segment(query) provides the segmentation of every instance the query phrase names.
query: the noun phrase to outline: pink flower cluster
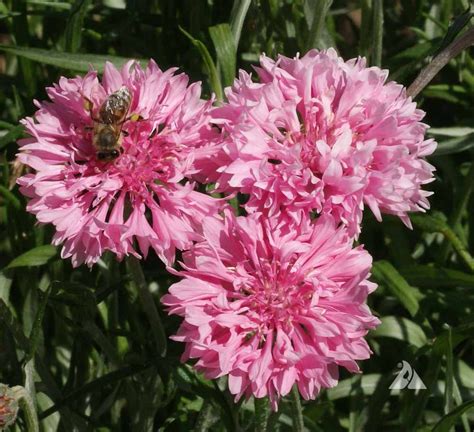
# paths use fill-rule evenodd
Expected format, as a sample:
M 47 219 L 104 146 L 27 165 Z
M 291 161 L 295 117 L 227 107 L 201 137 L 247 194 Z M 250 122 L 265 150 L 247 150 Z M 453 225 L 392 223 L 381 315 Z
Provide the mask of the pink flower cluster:
M 56 229 L 53 244 L 63 244 L 62 258 L 71 258 L 74 267 L 82 263 L 94 264 L 106 250 L 112 251 L 120 258 L 129 254 L 137 255 L 135 241 L 143 255 L 152 247 L 162 260 L 170 264 L 174 261 L 175 249 L 186 249 L 196 238 L 200 219 L 219 211 L 220 203 L 209 196 L 195 191 L 192 183 L 181 184 L 193 171 L 193 150 L 207 142 L 215 135 L 209 123 L 212 101 L 200 100 L 200 84 L 188 85 L 188 77 L 184 74 L 175 75 L 175 68 L 164 72 L 152 61 L 144 71 L 136 62 L 128 62 L 120 72 L 111 64 L 106 65 L 102 83 L 98 80 L 96 71 L 73 79 L 61 78 L 59 82 L 46 90 L 51 102 L 35 103 L 39 108 L 34 118 L 26 118 L 23 123 L 31 137 L 20 141 L 19 160 L 35 171 L 19 179 L 22 193 L 31 199 L 27 208 L 42 223 L 52 223 Z M 131 94 L 131 102 L 127 117 L 122 125 L 122 154 L 112 163 L 98 160 L 92 142 L 94 120 L 99 114 L 99 108 L 108 96 L 125 85 Z
M 229 390 L 239 399 L 242 395 L 260 397 L 269 396 L 275 409 L 279 397 L 287 395 L 295 383 L 304 399 L 314 399 L 322 387 L 331 387 L 337 384 L 339 364 L 353 372 L 359 371 L 356 360 L 368 359 L 371 352 L 364 338 L 368 330 L 379 323 L 365 304 L 366 296 L 377 287 L 367 280 L 371 264 L 371 256 L 360 247 L 353 249 L 351 241 L 343 228 L 337 229 L 334 220 L 329 216 L 322 217 L 313 224 L 308 218 L 296 229 L 288 231 L 284 222 L 273 225 L 271 220 L 254 215 L 236 218 L 228 212 L 223 222 L 208 217 L 202 222 L 206 241 L 195 244 L 184 256 L 183 271 L 176 273 L 184 279 L 173 285 L 161 301 L 168 307 L 170 312 L 184 317 L 184 322 L 174 339 L 186 343 L 184 359 L 197 358 L 196 368 L 211 379 L 228 375 Z
M 237 397 L 269 397 L 276 410 L 278 401 L 296 385 L 304 399 L 314 399 L 322 388 L 336 386 L 339 366 L 358 373 L 357 360 L 367 359 L 372 354 L 363 336 L 379 322 L 366 306 L 367 295 L 377 287 L 369 281 L 371 257 L 361 246 L 353 247 L 353 239 L 359 234 L 365 204 L 380 220 L 382 212 L 397 215 L 409 226 L 408 211 L 423 211 L 430 206 L 422 186 L 433 180 L 433 167 L 424 160 L 437 144 L 424 138 L 427 126 L 420 122 L 424 114 L 406 95 L 403 86 L 386 81 L 387 71 L 366 67 L 363 58 L 344 62 L 332 49 L 290 59 L 280 56 L 276 62 L 262 55 L 257 82 L 245 71 L 226 92 L 227 102 L 218 107 L 200 98 L 200 84 L 188 84 L 188 78 L 172 69 L 163 72 L 152 61 L 145 70 L 132 61 L 119 71 L 107 63 L 101 82 L 94 71 L 73 79 L 63 78 L 47 91 L 50 101 L 39 103 L 36 115 L 23 121 L 30 137 L 20 141 L 19 160 L 32 170 L 18 181 L 22 192 L 30 198 L 28 209 L 42 223 L 52 223 L 56 229 L 54 244 L 63 244 L 62 258 L 71 257 L 73 265 L 94 264 L 107 249 L 120 259 L 129 254 L 146 257 L 150 246 L 180 279 L 161 300 L 169 312 L 184 319 L 174 339 L 185 343 L 184 360 L 193 359 L 196 368 L 209 378 L 228 377 L 229 390 Z M 128 106 L 114 124 L 118 139 L 114 156 L 97 148 L 98 135 L 114 123 L 101 111 L 105 105 L 121 108 L 112 100 L 118 93 L 126 96 Z M 195 183 L 212 184 L 228 198 L 240 193 L 248 198 L 244 206 L 247 216 L 235 216 L 224 199 L 218 200 L 198 190 Z M 183 251 L 182 271 L 171 269 L 176 249 Z
M 248 212 L 261 212 L 269 217 L 280 216 L 298 223 L 311 212 L 330 214 L 347 226 L 351 235 L 359 234 L 364 204 L 368 205 L 380 221 L 382 212 L 397 215 L 410 227 L 407 211 L 423 211 L 429 207 L 427 197 L 430 193 L 422 190 L 421 186 L 433 180 L 433 167 L 421 158 L 432 153 L 437 145 L 434 141 L 423 139 L 427 125 L 420 122 L 424 115 L 406 95 L 404 87 L 393 82 L 386 83 L 387 72 L 376 67 L 366 68 L 365 60 L 360 58 L 344 62 L 332 48 L 324 52 L 311 51 L 301 58 L 292 59 L 280 56 L 276 62 L 264 56 L 257 71 L 260 82 L 255 83 L 247 72 L 241 70 L 239 78 L 227 92 L 228 103 L 213 111 L 213 121 L 223 128 L 223 140 L 216 144 L 210 158 L 209 151 L 202 156 L 201 179 L 215 182 L 219 191 L 229 192 L 237 191 L 250 195 L 245 207 Z

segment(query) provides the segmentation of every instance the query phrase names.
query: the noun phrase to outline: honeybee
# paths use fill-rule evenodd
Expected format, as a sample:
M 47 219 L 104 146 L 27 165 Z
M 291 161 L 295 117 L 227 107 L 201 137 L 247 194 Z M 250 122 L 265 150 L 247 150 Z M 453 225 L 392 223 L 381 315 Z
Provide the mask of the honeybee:
M 96 151 L 97 160 L 109 162 L 116 159 L 121 153 L 123 136 L 122 129 L 123 123 L 126 121 L 132 98 L 130 91 L 127 87 L 123 86 L 107 97 L 100 107 L 98 117 L 95 118 L 92 112 L 93 106 L 91 101 L 87 100 L 91 117 L 94 122 L 93 129 L 92 143 Z

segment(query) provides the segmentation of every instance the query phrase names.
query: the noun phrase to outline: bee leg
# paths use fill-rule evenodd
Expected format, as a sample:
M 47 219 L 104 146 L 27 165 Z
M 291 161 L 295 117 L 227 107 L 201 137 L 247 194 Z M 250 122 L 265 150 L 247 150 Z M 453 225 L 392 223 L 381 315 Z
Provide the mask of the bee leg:
M 153 139 L 156 135 L 158 131 L 157 128 L 154 128 L 150 134 L 148 138 L 149 140 Z
M 92 100 L 91 100 L 86 96 L 82 94 L 82 96 L 84 100 L 84 108 L 90 113 L 91 119 L 95 122 L 101 122 L 99 118 L 95 117 L 93 113 L 94 108 L 94 104 Z
M 128 132 L 124 130 L 122 130 L 122 133 L 124 137 L 128 137 L 129 136 L 129 132 Z
M 127 121 L 131 121 L 135 122 L 143 120 L 143 118 L 141 115 L 134 113 L 136 114 L 131 114 L 131 115 L 123 119 L 119 124 L 121 124 Z

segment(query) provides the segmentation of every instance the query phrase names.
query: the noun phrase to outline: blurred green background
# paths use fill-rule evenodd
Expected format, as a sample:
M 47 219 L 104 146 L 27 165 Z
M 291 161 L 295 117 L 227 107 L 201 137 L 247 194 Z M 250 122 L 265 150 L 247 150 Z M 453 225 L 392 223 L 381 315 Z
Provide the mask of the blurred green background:
M 124 264 L 107 255 L 91 270 L 84 267 L 73 269 L 50 244 L 52 228 L 35 226 L 35 218 L 25 212 L 26 202 L 13 184 L 22 168 L 13 163 L 17 149 L 16 140 L 24 135 L 18 120 L 34 112 L 33 99 L 45 99 L 45 87 L 64 77 L 86 72 L 91 64 L 100 69 L 107 58 L 120 65 L 126 58 L 155 59 L 163 70 L 176 65 L 196 80 L 202 81 L 206 98 L 213 92 L 222 97 L 222 87 L 230 85 L 239 67 L 250 71 L 262 51 L 270 56 L 303 54 L 307 49 L 334 46 L 346 60 L 359 55 L 367 56 L 369 64 L 390 69 L 390 77 L 408 86 L 431 57 L 460 32 L 473 27 L 468 0 L 364 0 L 358 1 L 292 0 L 110 0 L 42 1 L 13 0 L 0 2 L 0 381 L 12 385 L 27 383 L 35 392 L 43 431 L 254 431 L 254 401 L 234 404 L 223 379 L 210 383 L 178 360 L 184 347 L 169 340 L 166 357 L 160 355 L 164 348 L 155 344 L 156 323 L 145 311 L 141 276 L 128 272 Z M 317 401 L 302 402 L 305 426 L 308 431 L 427 431 L 472 430 L 474 422 L 474 354 L 474 200 L 471 193 L 474 186 L 474 66 L 472 48 L 451 61 L 417 98 L 440 148 L 429 160 L 437 167 L 430 214 L 413 216 L 414 230 L 407 229 L 399 220 L 387 216 L 378 224 L 367 211 L 360 240 L 374 257 L 373 279 L 380 287 L 369 299 L 372 310 L 383 322 L 368 338 L 375 355 L 361 364 L 363 373 L 355 377 L 342 371 L 338 387 L 321 393 Z M 180 322 L 163 314 L 158 300 L 173 280 L 157 258 L 151 255 L 143 266 L 148 291 L 170 336 Z M 389 391 L 400 361 L 409 361 L 428 389 Z M 294 431 L 292 401 L 283 400 L 277 413 L 270 414 L 268 431 Z M 22 414 L 13 430 L 26 431 Z

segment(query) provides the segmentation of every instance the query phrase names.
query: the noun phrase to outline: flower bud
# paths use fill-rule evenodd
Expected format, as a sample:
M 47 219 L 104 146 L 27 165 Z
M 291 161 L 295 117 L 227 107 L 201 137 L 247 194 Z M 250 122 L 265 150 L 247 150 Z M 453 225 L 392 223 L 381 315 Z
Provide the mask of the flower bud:
M 12 425 L 15 421 L 18 413 L 18 402 L 12 389 L 4 384 L 0 384 L 0 429 L 2 430 L 7 427 Z

